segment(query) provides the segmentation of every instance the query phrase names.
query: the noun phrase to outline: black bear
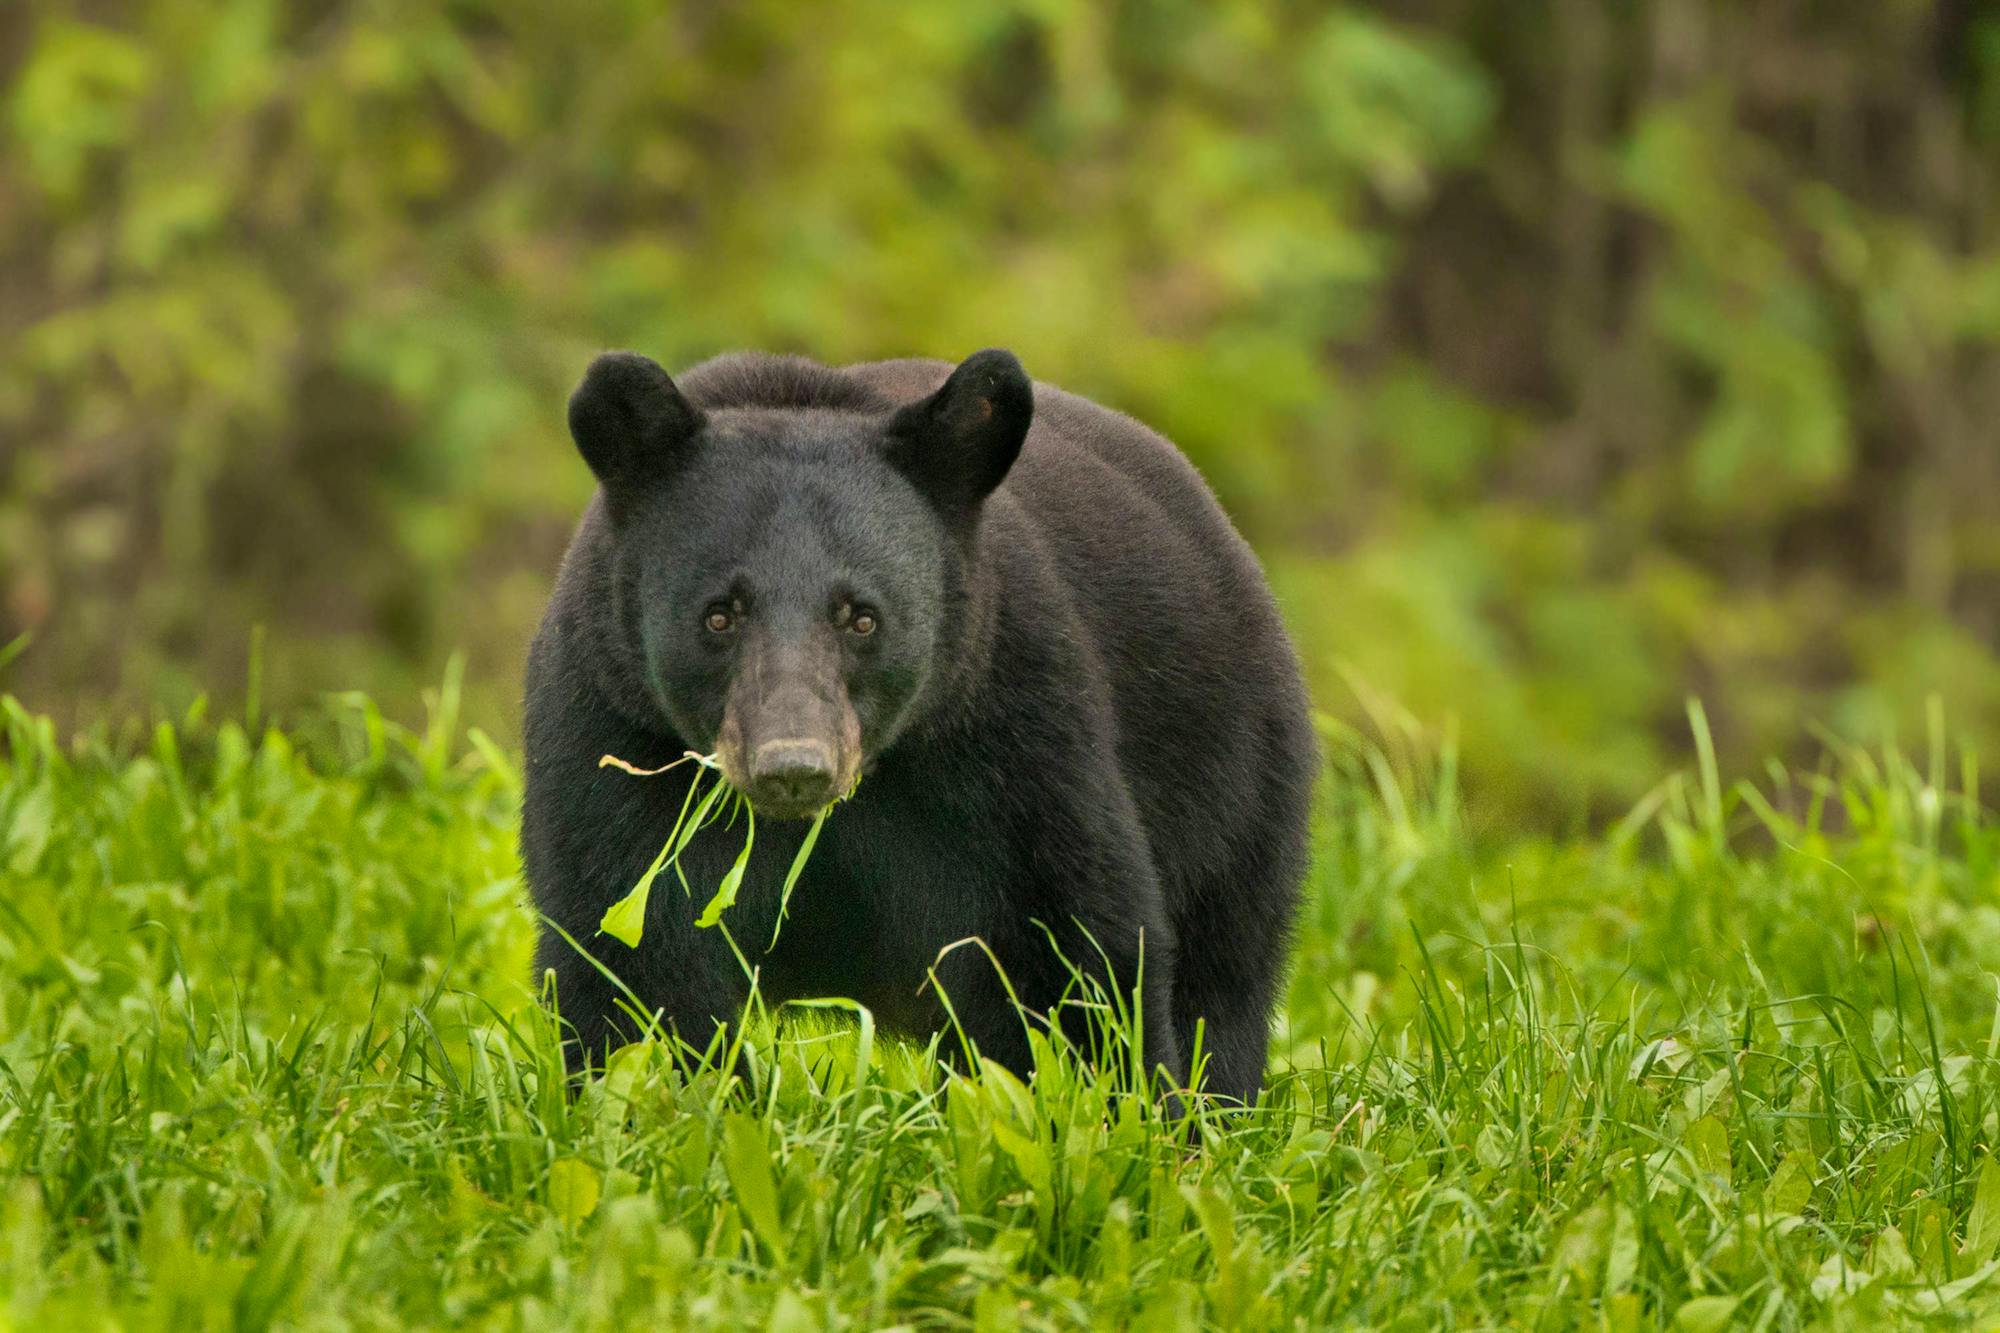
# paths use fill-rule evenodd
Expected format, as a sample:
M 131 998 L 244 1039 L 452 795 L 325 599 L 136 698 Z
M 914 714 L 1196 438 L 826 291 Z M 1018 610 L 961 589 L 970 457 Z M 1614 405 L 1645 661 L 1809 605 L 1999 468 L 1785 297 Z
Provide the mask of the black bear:
M 1147 1069 L 1185 1087 L 1200 1022 L 1207 1091 L 1248 1104 L 1257 1096 L 1306 855 L 1308 808 L 1317 752 L 1298 663 L 1258 564 L 1194 469 L 1169 442 L 1128 417 L 1028 378 L 1012 354 L 988 349 L 957 365 L 914 359 L 831 369 L 800 358 L 739 354 L 709 360 L 675 380 L 642 355 L 600 356 L 569 402 L 570 433 L 601 485 L 573 538 L 527 668 L 523 860 L 544 925 L 537 967 L 553 971 L 575 1063 L 589 1064 L 635 1029 L 602 965 L 685 1041 L 701 1046 L 742 1011 L 753 966 L 766 1001 L 839 994 L 867 1004 L 885 1029 L 919 1036 L 956 1028 L 983 1056 L 1027 1073 L 1030 1022 L 1076 1030 L 1078 973 L 1137 1003 Z M 743 830 L 704 829 L 681 856 L 695 899 L 670 875 L 654 890 L 637 947 L 597 933 L 601 917 L 651 864 L 681 810 L 695 766 L 644 779 L 599 766 L 602 755 L 656 767 L 689 751 L 717 754 L 723 775 L 759 815 L 748 869 L 721 929 L 696 927 L 695 915 L 742 848 Z M 864 780 L 824 822 L 779 930 L 779 894 L 812 815 L 852 786 Z

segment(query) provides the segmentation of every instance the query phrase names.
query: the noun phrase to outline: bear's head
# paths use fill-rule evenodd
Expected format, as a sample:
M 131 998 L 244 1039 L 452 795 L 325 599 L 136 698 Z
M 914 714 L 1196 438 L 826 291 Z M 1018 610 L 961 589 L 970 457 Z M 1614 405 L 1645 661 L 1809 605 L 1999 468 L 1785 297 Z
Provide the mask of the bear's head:
M 717 751 L 725 776 L 761 813 L 785 819 L 810 816 L 840 794 L 910 724 L 927 689 L 951 663 L 965 598 L 967 560 L 981 507 L 1018 456 L 1033 414 L 1032 384 L 1012 354 L 990 349 L 965 360 L 930 398 L 889 411 L 696 406 L 652 360 L 630 353 L 608 353 L 594 362 L 569 403 L 570 433 L 601 485 L 608 528 L 616 633 L 631 648 L 665 720 L 687 745 Z

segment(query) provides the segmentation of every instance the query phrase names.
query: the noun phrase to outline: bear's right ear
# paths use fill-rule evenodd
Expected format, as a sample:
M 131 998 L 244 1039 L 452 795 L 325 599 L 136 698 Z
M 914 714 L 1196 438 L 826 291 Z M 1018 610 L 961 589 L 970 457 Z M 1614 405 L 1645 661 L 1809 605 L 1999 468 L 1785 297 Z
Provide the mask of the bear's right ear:
M 575 444 L 603 487 L 614 517 L 640 486 L 671 471 L 706 421 L 701 411 L 682 395 L 667 372 L 654 361 L 633 352 L 612 352 L 597 356 L 568 403 L 568 422 Z

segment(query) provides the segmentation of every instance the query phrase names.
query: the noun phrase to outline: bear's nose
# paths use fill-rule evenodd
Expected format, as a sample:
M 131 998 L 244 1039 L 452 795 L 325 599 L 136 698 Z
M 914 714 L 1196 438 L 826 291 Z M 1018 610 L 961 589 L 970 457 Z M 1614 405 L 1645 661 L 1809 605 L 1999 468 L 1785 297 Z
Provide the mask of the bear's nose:
M 784 738 L 764 742 L 756 748 L 749 767 L 750 795 L 753 806 L 764 806 L 783 816 L 816 812 L 834 796 L 834 766 L 831 748 L 822 741 L 806 738 Z

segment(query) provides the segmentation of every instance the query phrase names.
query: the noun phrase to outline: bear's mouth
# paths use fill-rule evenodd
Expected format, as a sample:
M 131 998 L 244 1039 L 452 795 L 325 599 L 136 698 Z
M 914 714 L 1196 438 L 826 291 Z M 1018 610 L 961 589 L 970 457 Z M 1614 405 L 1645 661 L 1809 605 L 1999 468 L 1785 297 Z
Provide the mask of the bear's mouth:
M 831 799 L 824 801 L 795 801 L 768 795 L 749 797 L 753 810 L 766 819 L 782 821 L 802 821 L 814 818 L 831 803 Z

